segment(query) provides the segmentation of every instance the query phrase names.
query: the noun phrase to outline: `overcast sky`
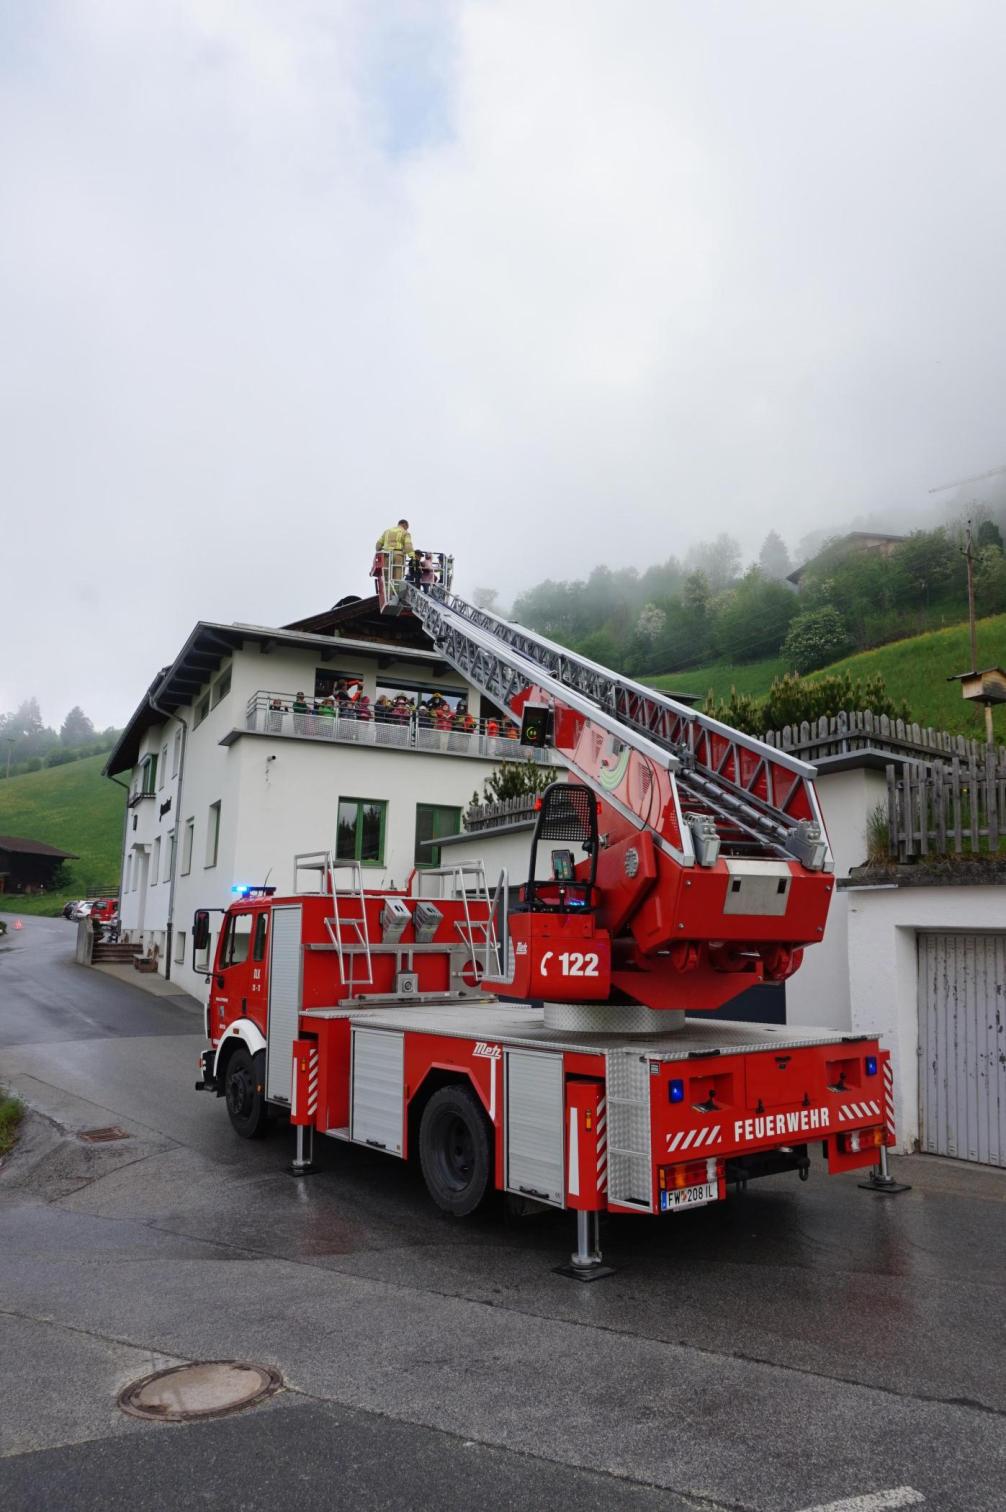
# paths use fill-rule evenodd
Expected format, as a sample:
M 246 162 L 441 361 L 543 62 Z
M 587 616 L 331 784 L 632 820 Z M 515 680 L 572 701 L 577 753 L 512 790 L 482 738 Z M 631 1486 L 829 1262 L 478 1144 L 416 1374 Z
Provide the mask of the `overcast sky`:
M 35 692 L 51 722 L 79 701 L 99 725 L 123 721 L 198 618 L 279 624 L 364 591 L 375 536 L 404 511 L 418 544 L 456 551 L 461 589 L 493 584 L 506 599 L 543 576 L 579 576 L 599 561 L 643 566 L 726 528 L 753 554 L 771 526 L 793 544 L 811 529 L 896 508 L 926 512 L 931 485 L 1006 461 L 1004 304 L 1006 202 L 1006 9 L 1001 0 L 630 0 L 379 0 L 31 0 L 0 0 L 0 710 Z

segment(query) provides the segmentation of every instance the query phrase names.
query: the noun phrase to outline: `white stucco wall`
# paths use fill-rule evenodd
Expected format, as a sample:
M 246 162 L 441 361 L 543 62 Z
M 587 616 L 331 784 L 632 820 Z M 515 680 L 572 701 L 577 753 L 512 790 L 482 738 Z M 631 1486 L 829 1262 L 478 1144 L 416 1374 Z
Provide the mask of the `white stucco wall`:
M 891 1050 L 895 1073 L 896 1115 L 900 1148 L 911 1149 L 919 1136 L 917 932 L 1006 932 L 1006 893 L 1001 886 L 882 887 L 849 890 L 849 936 L 848 961 L 851 1001 L 851 1026 L 854 1032 L 881 1033 L 885 1046 Z
M 786 984 L 787 1021 L 792 1024 L 843 1029 L 851 1026 L 851 1005 L 848 962 L 848 896 L 837 890 L 832 899 L 824 939 L 806 950 L 802 967 Z M 861 768 L 818 775 L 816 786 L 835 861 L 835 878 L 847 877 L 851 868 L 862 864 L 867 855 L 867 819 L 877 804 L 886 802 L 886 780 L 883 771 Z
M 144 735 L 139 757 L 169 742 L 166 788 L 136 806 L 137 829 L 127 826 L 126 851 L 142 846 L 150 857 L 158 834 L 162 837 L 160 876 L 123 894 L 123 928 L 146 949 L 158 942 L 164 972 L 170 884 L 164 878 L 169 830 L 176 832 L 171 979 L 201 999 L 205 992 L 204 973 L 191 967 L 191 920 L 196 908 L 220 909 L 230 905 L 234 883 L 269 883 L 286 892 L 293 886 L 293 855 L 333 846 L 339 798 L 380 799 L 388 804 L 384 866 L 365 869 L 367 886 L 404 885 L 413 866 L 417 803 L 432 803 L 463 809 L 499 761 L 450 751 L 439 753 L 244 733 L 247 700 L 259 690 L 291 696 L 299 690 L 313 696 L 315 670 L 361 673 L 369 697 L 375 699 L 377 681 L 393 685 L 397 678 L 468 695 L 470 709 L 478 708 L 472 689 L 448 668 L 435 677 L 430 658 L 398 658 L 379 668 L 376 653 L 343 651 L 336 642 L 326 663 L 319 651 L 276 648 L 264 654 L 255 644 L 238 651 L 213 674 L 212 684 L 229 668 L 231 689 L 196 727 L 193 711 L 204 689 L 179 714 L 188 726 L 180 792 L 170 774 L 175 720 Z M 216 865 L 205 864 L 210 806 L 220 802 L 220 831 Z M 190 870 L 182 872 L 187 821 L 194 822 Z M 161 818 L 159 808 L 170 794 L 170 813 Z M 210 919 L 215 941 L 220 916 Z M 241 731 L 228 745 L 220 742 Z
M 157 755 L 158 767 L 153 796 L 142 798 L 127 808 L 120 888 L 120 917 L 123 929 L 146 949 L 156 942 L 163 953 L 168 913 L 170 886 L 169 872 L 171 835 L 177 831 L 178 773 L 175 769 L 175 734 L 181 727 L 176 719 L 170 718 L 144 732 L 139 748 L 139 759 L 130 776 L 130 791 L 138 790 L 142 784 L 142 763 L 147 755 Z M 158 839 L 160 843 L 156 873 L 154 863 Z
M 494 888 L 501 871 L 506 868 L 510 887 L 522 885 L 528 878 L 530 849 L 533 832 L 533 825 L 519 830 L 497 835 L 476 832 L 443 848 L 443 863 L 483 861 L 490 888 Z M 551 845 L 543 845 L 539 852 L 536 874 L 538 879 L 547 879 L 551 874 Z

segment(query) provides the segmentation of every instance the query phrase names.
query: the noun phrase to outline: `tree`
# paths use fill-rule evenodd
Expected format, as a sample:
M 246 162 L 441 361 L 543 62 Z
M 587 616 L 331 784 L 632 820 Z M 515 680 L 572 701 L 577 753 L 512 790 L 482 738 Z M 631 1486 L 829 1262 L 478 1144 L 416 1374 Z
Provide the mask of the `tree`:
M 784 580 L 792 569 L 789 554 L 784 542 L 775 530 L 771 530 L 765 538 L 759 554 L 758 565 L 766 578 L 778 581 Z
M 795 595 L 780 583 L 766 579 L 758 567 L 751 567 L 735 589 L 723 598 L 717 609 L 714 628 L 716 650 L 727 659 L 741 662 L 755 660 L 775 654 L 786 636 L 788 627 L 799 606 Z
M 979 525 L 974 537 L 974 543 L 977 549 L 989 546 L 998 547 L 1002 552 L 1004 544 L 1002 534 L 998 525 L 992 519 L 986 519 Z
M 18 761 L 42 756 L 57 740 L 55 732 L 44 725 L 37 699 L 30 698 L 23 701 L 15 712 L 0 716 L 0 738 L 5 743 L 13 742 L 12 759 Z
M 903 581 L 902 597 L 912 604 L 928 604 L 931 598 L 939 598 L 956 576 L 961 577 L 960 553 L 946 530 L 941 527 L 932 531 L 915 531 L 894 549 L 891 560 L 894 569 Z
M 666 611 L 649 601 L 643 607 L 636 623 L 635 634 L 644 642 L 654 642 L 665 628 L 667 618 Z
M 468 811 L 488 803 L 497 803 L 513 798 L 541 793 L 554 778 L 554 769 L 540 765 L 530 758 L 526 761 L 516 762 L 505 761 L 485 779 L 481 796 L 477 790 L 473 792 Z
M 741 560 L 741 550 L 737 541 L 730 534 L 722 533 L 713 541 L 700 543 L 689 550 L 685 563 L 692 574 L 699 571 L 704 575 L 712 592 L 717 593 L 731 584 L 738 576 Z
M 608 630 L 601 629 L 593 632 L 577 642 L 575 649 L 585 658 L 613 670 L 620 670 L 621 653 L 617 644 Z
M 975 575 L 976 597 L 979 613 L 983 615 L 1001 613 L 1006 607 L 1006 558 L 1001 548 L 993 544 L 986 544 L 977 549 L 975 561 Z
M 472 600 L 475 606 L 490 613 L 497 613 L 498 591 L 490 587 L 476 587 L 473 593 Z
M 824 607 L 799 614 L 791 621 L 782 649 L 782 656 L 796 672 L 804 674 L 839 658 L 849 645 L 849 637 L 845 622 L 837 609 L 831 606 Z
M 95 738 L 95 730 L 92 722 L 79 706 L 74 706 L 67 715 L 60 730 L 59 740 L 63 746 L 73 747 L 81 745 Z
M 686 578 L 682 595 L 682 605 L 687 613 L 702 620 L 708 615 L 711 597 L 710 582 L 702 571 L 694 571 Z

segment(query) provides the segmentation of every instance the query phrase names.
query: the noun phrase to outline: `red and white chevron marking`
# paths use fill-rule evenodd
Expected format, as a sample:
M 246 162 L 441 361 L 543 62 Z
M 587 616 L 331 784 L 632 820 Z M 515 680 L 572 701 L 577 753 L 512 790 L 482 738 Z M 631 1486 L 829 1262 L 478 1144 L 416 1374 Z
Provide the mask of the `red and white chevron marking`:
M 894 1085 L 893 1068 L 890 1061 L 886 1060 L 883 1065 L 884 1088 L 883 1093 L 885 1124 L 890 1141 L 895 1142 L 894 1094 Z
M 845 1104 L 839 1110 L 839 1121 L 861 1121 L 871 1118 L 881 1119 L 881 1109 L 879 1103 L 874 1100 L 865 1100 L 861 1102 Z
M 606 1098 L 602 1097 L 598 1104 L 596 1131 L 596 1165 L 597 1187 L 598 1192 L 605 1192 L 607 1188 L 607 1174 L 608 1152 Z
M 701 1148 L 710 1148 L 722 1142 L 722 1126 L 715 1125 L 679 1132 L 672 1136 L 667 1136 L 667 1153 L 671 1154 L 676 1152 L 682 1154 L 689 1151 L 695 1151 Z
M 309 1051 L 309 1058 L 307 1080 L 307 1116 L 312 1119 L 317 1112 L 319 1096 L 319 1053 L 316 1048 Z

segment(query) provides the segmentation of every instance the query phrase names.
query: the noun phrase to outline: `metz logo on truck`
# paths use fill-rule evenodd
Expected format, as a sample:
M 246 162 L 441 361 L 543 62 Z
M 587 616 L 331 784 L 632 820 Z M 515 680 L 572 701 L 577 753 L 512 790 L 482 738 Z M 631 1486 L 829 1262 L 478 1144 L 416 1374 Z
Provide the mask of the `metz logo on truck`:
M 501 1046 L 497 1044 L 490 1044 L 486 1042 L 476 1042 L 475 1046 L 472 1053 L 474 1057 L 490 1058 L 496 1060 L 501 1058 Z

